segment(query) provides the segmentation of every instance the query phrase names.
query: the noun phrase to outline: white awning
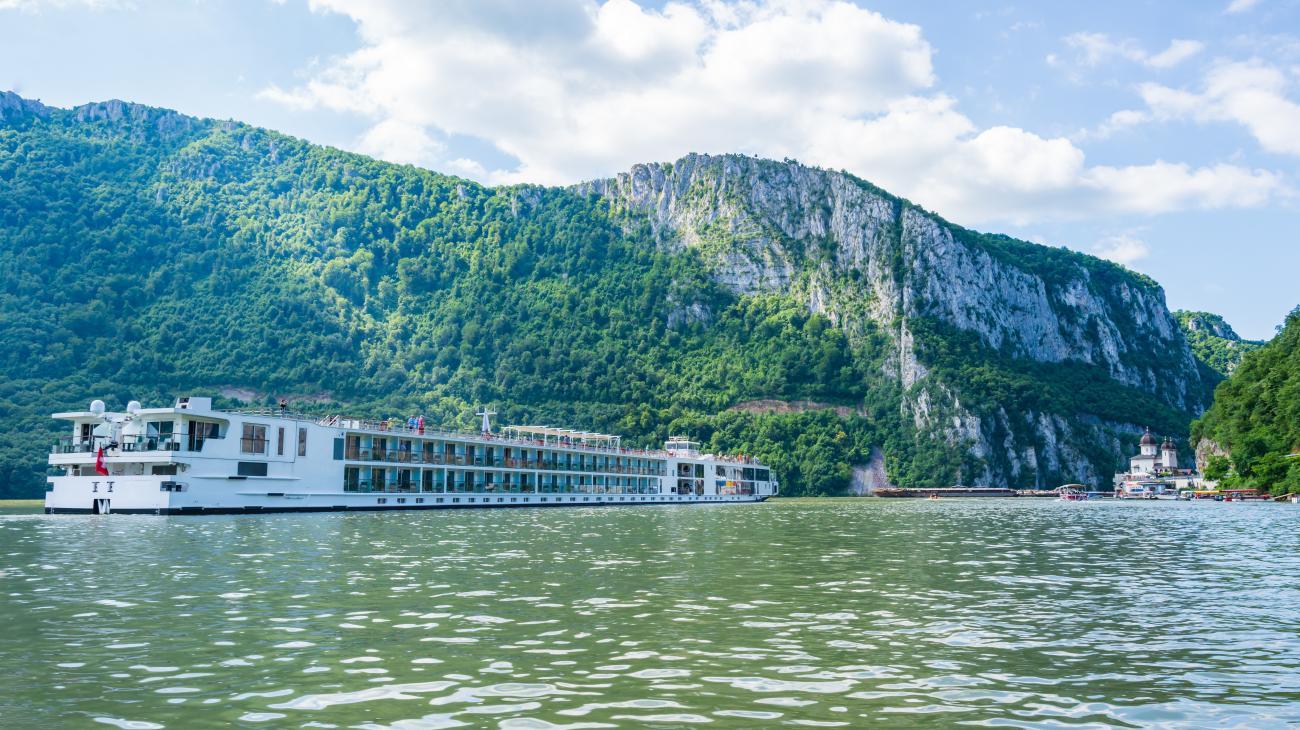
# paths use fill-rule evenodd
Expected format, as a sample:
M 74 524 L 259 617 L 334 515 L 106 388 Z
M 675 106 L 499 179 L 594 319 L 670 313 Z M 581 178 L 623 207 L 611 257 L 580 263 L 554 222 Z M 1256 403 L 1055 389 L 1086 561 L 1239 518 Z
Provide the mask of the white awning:
M 503 428 L 504 432 L 521 436 L 541 437 L 544 441 L 549 438 L 564 439 L 571 441 L 598 442 L 616 444 L 621 440 L 621 436 L 545 426 L 511 425 Z

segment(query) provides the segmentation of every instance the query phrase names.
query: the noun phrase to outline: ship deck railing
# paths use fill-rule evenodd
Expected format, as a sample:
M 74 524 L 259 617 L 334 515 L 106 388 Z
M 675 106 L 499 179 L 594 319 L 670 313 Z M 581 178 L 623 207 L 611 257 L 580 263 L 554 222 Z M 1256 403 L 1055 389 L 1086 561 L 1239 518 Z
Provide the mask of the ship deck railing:
M 201 452 L 205 442 L 210 440 L 221 441 L 222 437 L 196 433 L 192 440 L 190 432 L 183 431 L 165 435 L 122 436 L 117 442 L 106 436 L 95 436 L 87 438 L 68 438 L 58 439 L 51 447 L 51 454 L 94 454 L 103 446 L 106 455 L 119 455 L 124 453 L 163 452 Z
M 511 438 L 491 433 L 459 432 L 427 427 L 412 427 L 406 422 L 378 419 L 361 419 L 338 415 L 323 417 L 318 414 L 309 414 L 270 407 L 249 409 L 237 409 L 225 412 L 239 415 L 267 417 L 275 417 L 314 422 L 322 426 L 352 430 L 378 432 L 416 439 L 485 440 L 521 447 L 559 449 L 591 453 L 649 457 L 663 459 L 683 456 L 678 452 L 673 452 L 663 449 L 641 449 L 618 446 L 603 446 L 567 441 L 549 441 L 538 439 Z M 716 456 L 712 459 L 725 463 L 764 466 L 745 456 Z M 697 454 L 691 454 L 689 458 L 702 458 Z
M 344 451 L 344 459 L 350 461 L 363 461 L 399 464 L 452 466 L 476 466 L 488 468 L 512 468 L 555 471 L 589 472 L 652 476 L 667 476 L 666 470 L 653 468 L 610 465 L 580 464 L 566 465 L 555 461 L 519 459 L 490 459 L 482 457 L 454 456 L 437 453 L 386 449 L 382 450 L 367 448 L 351 448 Z
M 483 440 L 534 447 L 557 448 L 626 455 L 643 455 L 665 458 L 671 455 L 667 451 L 608 446 L 600 446 L 575 442 L 560 442 L 506 437 L 492 433 L 451 431 L 429 427 L 413 427 L 403 422 L 379 419 L 363 419 L 337 415 L 323 417 L 318 414 L 310 414 L 273 408 L 255 408 L 224 411 L 233 414 L 260 417 L 274 417 L 315 422 L 319 425 L 353 430 L 377 432 L 415 438 L 438 438 L 458 440 L 470 439 Z
M 600 488 L 593 485 L 571 485 L 576 488 L 565 489 L 558 485 L 522 485 L 496 482 L 490 483 L 454 482 L 450 489 L 437 484 L 427 489 L 414 482 L 405 482 L 377 484 L 372 480 L 361 480 L 344 482 L 344 491 L 350 493 L 409 494 L 604 494 L 631 494 L 642 495 L 660 493 L 655 487 L 635 488 L 630 491 L 618 491 L 608 488 Z M 586 491 L 575 489 L 579 486 L 593 487 Z
M 422 429 L 399 423 L 334 416 L 316 421 L 321 425 L 352 430 L 376 432 L 415 439 L 484 440 L 502 444 L 530 448 L 559 449 L 597 454 L 609 454 L 625 456 L 640 456 L 664 459 L 682 455 L 662 449 L 641 449 L 624 447 L 600 446 L 576 442 L 513 438 L 491 433 L 458 432 L 426 427 Z M 710 458 L 723 462 L 741 464 L 758 464 L 754 460 L 743 457 L 715 456 Z

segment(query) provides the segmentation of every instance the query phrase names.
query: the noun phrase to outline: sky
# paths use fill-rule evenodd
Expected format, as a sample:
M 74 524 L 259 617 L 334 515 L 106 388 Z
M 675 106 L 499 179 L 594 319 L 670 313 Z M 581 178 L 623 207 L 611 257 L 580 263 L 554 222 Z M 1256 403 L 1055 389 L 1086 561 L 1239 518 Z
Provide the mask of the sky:
M 1268 338 L 1300 296 L 1300 0 L 1152 0 L 1002 3 L 991 0 L 740 0 L 240 0 L 0 0 L 0 87 L 62 107 L 115 98 L 264 126 L 320 143 L 491 183 L 562 184 L 617 174 L 640 162 L 671 161 L 691 152 L 738 152 L 847 170 L 964 226 L 1104 256 L 1154 278 L 1164 287 L 1170 307 L 1220 312 L 1245 338 Z

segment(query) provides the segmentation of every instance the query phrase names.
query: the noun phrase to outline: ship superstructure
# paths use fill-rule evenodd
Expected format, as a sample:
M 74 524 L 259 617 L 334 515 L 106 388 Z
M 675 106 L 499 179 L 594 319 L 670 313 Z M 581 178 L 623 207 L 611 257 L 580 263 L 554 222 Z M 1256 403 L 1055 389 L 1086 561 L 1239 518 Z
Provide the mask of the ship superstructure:
M 54 418 L 69 422 L 71 434 L 54 445 L 48 463 L 60 474 L 48 478 L 45 508 L 48 513 L 204 514 L 260 512 L 756 502 L 775 495 L 779 487 L 769 468 L 750 458 L 705 454 L 689 438 L 673 437 L 659 450 L 624 449 L 619 436 L 545 426 L 508 426 L 494 434 L 487 411 L 481 412 L 483 427 L 477 434 L 433 429 L 413 419 L 404 422 L 299 415 L 284 409 L 216 410 L 206 397 L 182 397 L 169 408 L 143 408 L 133 400 L 124 412 L 108 412 L 101 401 L 93 401 L 89 410 L 53 414 Z

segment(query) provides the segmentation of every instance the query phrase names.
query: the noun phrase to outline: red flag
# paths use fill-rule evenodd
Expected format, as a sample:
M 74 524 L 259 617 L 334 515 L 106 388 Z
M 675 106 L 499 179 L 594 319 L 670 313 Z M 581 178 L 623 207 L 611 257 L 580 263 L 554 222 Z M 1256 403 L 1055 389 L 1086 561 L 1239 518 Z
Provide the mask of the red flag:
M 105 467 L 103 447 L 99 447 L 97 454 L 95 466 L 96 473 L 102 476 L 109 476 L 109 470 Z

